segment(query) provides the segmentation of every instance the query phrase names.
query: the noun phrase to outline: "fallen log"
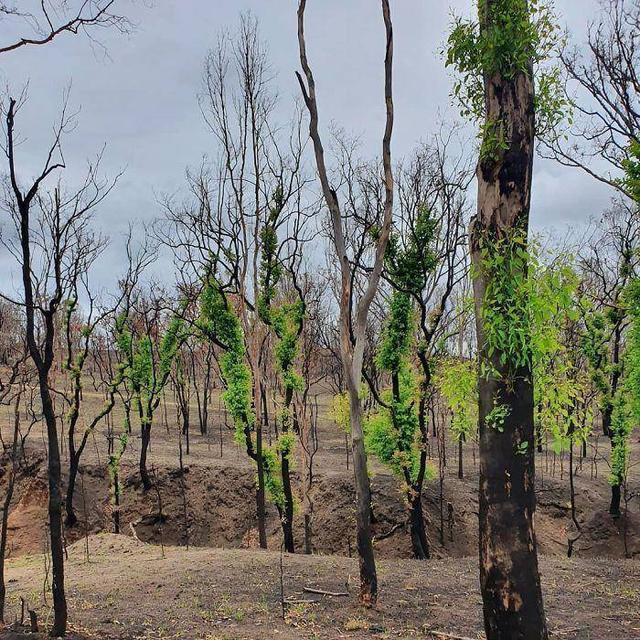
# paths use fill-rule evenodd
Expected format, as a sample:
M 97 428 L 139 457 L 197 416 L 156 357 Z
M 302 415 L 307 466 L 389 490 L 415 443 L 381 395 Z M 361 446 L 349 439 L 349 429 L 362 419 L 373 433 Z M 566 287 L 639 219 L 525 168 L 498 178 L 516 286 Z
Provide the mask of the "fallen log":
M 349 592 L 334 592 L 308 587 L 303 587 L 304 592 L 316 594 L 329 596 L 336 597 L 344 597 L 349 596 Z

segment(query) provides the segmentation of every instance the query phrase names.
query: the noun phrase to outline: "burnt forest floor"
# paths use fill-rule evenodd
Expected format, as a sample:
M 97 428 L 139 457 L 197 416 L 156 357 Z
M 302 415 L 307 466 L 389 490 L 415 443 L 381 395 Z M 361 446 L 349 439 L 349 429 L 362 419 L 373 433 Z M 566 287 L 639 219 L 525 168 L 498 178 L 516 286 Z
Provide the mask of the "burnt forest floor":
M 140 446 L 135 425 L 122 463 L 121 536 L 114 536 L 109 500 L 109 475 L 106 468 L 108 425 L 102 424 L 91 437 L 81 465 L 74 502 L 79 523 L 64 533 L 68 550 L 67 581 L 71 627 L 76 638 L 228 640 L 274 638 L 422 638 L 481 637 L 481 607 L 477 574 L 477 446 L 470 441 L 463 447 L 464 479 L 457 478 L 457 446 L 445 437 L 446 465 L 439 480 L 437 438 L 430 437 L 431 478 L 425 485 L 423 506 L 433 560 L 413 561 L 401 486 L 387 470 L 371 458 L 375 547 L 379 567 L 380 601 L 376 611 L 358 607 L 355 526 L 353 476 L 347 458 L 344 435 L 329 418 L 329 395 L 319 395 L 320 417 L 312 496 L 312 556 L 283 555 L 284 621 L 280 593 L 280 528 L 276 509 L 267 505 L 268 552 L 258 550 L 255 510 L 255 471 L 242 448 L 235 444 L 216 396 L 210 415 L 208 435 L 201 435 L 192 423 L 189 454 L 184 454 L 184 473 L 178 466 L 178 428 L 172 402 L 154 423 L 149 467 L 156 487 L 143 491 L 136 464 Z M 595 433 L 590 439 L 584 460 L 575 450 L 576 516 L 581 529 L 578 537 L 570 518 L 568 456 L 555 456 L 549 446 L 536 455 L 537 533 L 548 619 L 554 638 L 595 640 L 640 639 L 640 465 L 640 444 L 634 434 L 629 492 L 628 514 L 617 520 L 608 515 L 608 439 Z M 45 440 L 40 424 L 35 424 L 26 442 L 9 516 L 8 567 L 8 619 L 13 622 L 22 597 L 38 614 L 41 626 L 50 621 L 50 598 L 46 581 L 47 495 Z M 303 550 L 304 538 L 303 465 L 297 450 L 293 482 L 298 506 L 294 522 L 296 549 Z M 303 592 L 305 586 L 333 592 L 348 592 L 348 596 L 324 596 Z M 0 459 L 0 496 L 5 493 L 7 457 Z M 87 411 L 98 409 L 102 400 L 87 393 Z M 0 427 L 6 443 L 10 421 L 0 414 Z M 117 435 L 122 416 L 115 410 L 111 427 Z M 577 537 L 571 558 L 566 558 L 568 537 Z M 65 484 L 68 452 L 63 443 L 61 453 Z M 1 638 L 35 638 L 12 630 Z M 86 559 L 85 541 L 89 540 L 89 563 Z
M 71 630 L 76 638 L 125 640 L 146 639 L 225 640 L 375 638 L 445 638 L 455 636 L 474 639 L 483 637 L 476 561 L 472 558 L 420 562 L 408 560 L 379 560 L 380 599 L 376 610 L 364 610 L 357 603 L 357 562 L 353 559 L 335 556 L 282 555 L 282 579 L 285 614 L 282 618 L 280 556 L 279 552 L 171 547 L 148 545 L 123 536 L 100 534 L 70 546 L 67 575 Z M 640 564 L 635 560 L 542 558 L 541 567 L 551 638 L 591 640 L 632 640 L 640 638 Z M 21 595 L 37 613 L 41 624 L 47 620 L 50 612 L 42 596 L 44 573 L 43 556 L 27 556 L 8 562 L 10 616 L 19 611 Z M 304 592 L 305 587 L 349 595 L 330 596 Z M 24 636 L 7 630 L 1 638 L 14 640 Z

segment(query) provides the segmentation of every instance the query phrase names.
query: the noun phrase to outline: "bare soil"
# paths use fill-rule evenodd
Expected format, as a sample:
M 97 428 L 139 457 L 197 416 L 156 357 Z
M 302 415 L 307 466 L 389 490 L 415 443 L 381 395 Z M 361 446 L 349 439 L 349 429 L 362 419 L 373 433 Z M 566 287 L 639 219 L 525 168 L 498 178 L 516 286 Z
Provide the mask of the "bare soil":
M 278 554 L 274 552 L 172 547 L 151 546 L 120 535 L 102 534 L 88 538 L 89 563 L 84 540 L 70 546 L 67 573 L 72 629 L 81 639 L 103 638 L 123 640 L 167 638 L 221 640 L 372 638 L 446 638 L 434 632 L 475 639 L 482 637 L 481 610 L 475 559 L 418 561 L 386 560 L 379 561 L 380 601 L 376 610 L 364 610 L 357 603 L 357 563 L 353 558 Z M 640 638 L 640 566 L 636 560 L 585 559 L 579 560 L 546 556 L 541 564 L 549 624 L 553 638 L 592 640 L 631 640 Z M 49 612 L 42 599 L 43 557 L 34 556 L 13 560 L 9 566 L 9 611 L 18 611 L 20 594 L 27 599 L 45 621 Z M 346 595 L 330 596 L 304 592 L 304 586 Z M 282 617 L 280 560 L 285 613 Z M 1 638 L 20 637 L 7 631 Z
M 457 448 L 449 440 L 442 485 L 438 479 L 435 440 L 430 451 L 433 476 L 425 488 L 424 505 L 433 560 L 413 562 L 402 494 L 395 478 L 375 460 L 371 460 L 375 546 L 380 568 L 381 598 L 377 610 L 365 611 L 357 605 L 357 562 L 349 556 L 355 555 L 354 489 L 343 435 L 328 417 L 328 395 L 319 396 L 321 413 L 312 497 L 313 556 L 283 555 L 284 621 L 280 596 L 280 527 L 275 508 L 268 506 L 269 553 L 258 550 L 255 511 L 255 471 L 242 448 L 235 444 L 217 397 L 211 411 L 209 434 L 203 435 L 192 425 L 189 454 L 184 456 L 184 474 L 178 466 L 178 430 L 174 404 L 158 414 L 153 429 L 150 465 L 158 490 L 142 491 L 137 466 L 139 443 L 135 426 L 122 465 L 122 536 L 111 535 L 105 423 L 94 433 L 84 455 L 75 498 L 78 526 L 65 532 L 68 547 L 67 580 L 74 638 L 186 638 L 216 640 L 275 638 L 436 638 L 435 631 L 473 639 L 481 636 L 481 607 L 477 581 L 477 451 L 473 442 L 464 446 L 465 479 L 457 479 Z M 537 532 L 549 623 L 555 638 L 606 639 L 640 639 L 640 559 L 640 505 L 637 496 L 629 500 L 627 516 L 614 520 L 608 513 L 608 440 L 594 435 L 583 460 L 576 451 L 576 512 L 581 531 L 570 559 L 566 558 L 568 538 L 577 536 L 570 515 L 568 459 L 549 450 L 537 455 Z M 46 506 L 47 492 L 44 438 L 39 424 L 30 434 L 9 517 L 9 614 L 12 620 L 22 595 L 38 612 L 41 623 L 46 623 L 50 605 L 45 597 Z M 304 548 L 299 463 L 294 479 L 299 505 L 295 523 L 296 547 Z M 304 585 L 350 594 L 346 596 L 320 596 L 303 592 Z M 631 491 L 640 484 L 640 470 L 634 465 L 630 479 Z M 1 638 L 35 638 L 12 629 Z M 0 463 L 0 496 L 4 490 L 7 470 Z M 117 434 L 122 416 L 113 414 L 114 429 Z M 640 457 L 640 445 L 633 443 L 633 459 Z M 0 416 L 6 439 L 9 421 Z M 62 445 L 63 467 L 68 453 Z M 85 560 L 88 540 L 90 563 Z

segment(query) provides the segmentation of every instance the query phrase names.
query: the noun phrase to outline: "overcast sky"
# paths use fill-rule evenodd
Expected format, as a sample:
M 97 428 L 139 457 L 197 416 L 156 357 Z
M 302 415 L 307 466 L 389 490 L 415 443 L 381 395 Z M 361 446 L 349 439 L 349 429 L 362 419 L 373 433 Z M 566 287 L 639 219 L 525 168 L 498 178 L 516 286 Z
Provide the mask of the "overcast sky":
M 100 210 L 100 219 L 112 238 L 112 246 L 99 265 L 100 277 L 105 283 L 121 263 L 122 237 L 130 220 L 151 220 L 159 214 L 158 195 L 183 189 L 185 167 L 198 164 L 204 154 L 215 155 L 213 141 L 202 120 L 196 98 L 201 80 L 203 61 L 221 29 L 235 29 L 240 11 L 251 10 L 259 20 L 262 37 L 268 46 L 284 113 L 300 92 L 293 73 L 297 69 L 296 0 L 156 0 L 152 2 L 118 3 L 138 27 L 130 37 L 104 31 L 97 34 L 108 52 L 108 57 L 82 36 L 63 35 L 45 47 L 26 48 L 1 56 L 0 81 L 16 93 L 29 80 L 29 103 L 21 113 L 18 125 L 25 142 L 20 149 L 20 167 L 33 174 L 38 169 L 62 100 L 63 89 L 72 83 L 70 105 L 81 110 L 77 128 L 63 142 L 69 178 L 82 174 L 87 159 L 107 143 L 104 171 L 112 175 L 125 168 L 124 178 Z M 361 138 L 366 153 L 377 153 L 384 123 L 382 91 L 383 30 L 379 0 L 309 0 L 307 14 L 307 43 L 318 86 L 319 105 L 323 124 L 333 121 Z M 395 86 L 396 124 L 392 146 L 395 159 L 410 152 L 420 140 L 427 140 L 435 131 L 440 120 L 457 115 L 450 105 L 451 80 L 444 68 L 440 53 L 453 12 L 469 11 L 472 0 L 392 0 L 395 35 Z M 577 227 L 606 208 L 612 193 L 577 170 L 565 169 L 551 162 L 536 161 L 532 215 L 534 227 Z M 583 41 L 588 21 L 596 16 L 597 0 L 556 0 L 557 9 L 576 41 Z M 0 44 L 16 39 L 21 23 L 0 21 Z M 32 0 L 20 0 L 19 7 Z

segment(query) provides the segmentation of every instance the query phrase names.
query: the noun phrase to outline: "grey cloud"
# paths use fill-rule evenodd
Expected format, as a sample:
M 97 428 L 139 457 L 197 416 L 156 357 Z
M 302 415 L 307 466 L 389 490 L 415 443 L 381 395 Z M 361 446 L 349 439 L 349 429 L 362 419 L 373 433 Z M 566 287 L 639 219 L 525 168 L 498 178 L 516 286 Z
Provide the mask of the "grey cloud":
M 299 91 L 293 74 L 298 65 L 294 0 L 156 0 L 155 6 L 131 5 L 130 17 L 140 26 L 129 38 L 107 32 L 99 34 L 110 56 L 106 58 L 83 37 L 63 36 L 47 47 L 26 49 L 3 56 L 0 80 L 17 90 L 29 79 L 31 100 L 20 117 L 19 127 L 27 140 L 20 150 L 23 166 L 35 171 L 59 109 L 63 88 L 72 82 L 71 104 L 82 107 L 77 128 L 65 141 L 68 180 L 80 176 L 86 159 L 107 143 L 104 170 L 111 175 L 127 168 L 117 190 L 101 208 L 100 223 L 113 237 L 112 246 L 100 262 L 98 278 L 108 283 L 122 259 L 122 238 L 130 220 L 152 220 L 159 212 L 155 194 L 182 189 L 185 166 L 197 164 L 204 154 L 215 154 L 213 141 L 202 121 L 195 95 L 199 87 L 203 58 L 222 28 L 235 29 L 239 11 L 251 10 L 260 20 L 263 39 L 268 43 L 284 114 Z M 376 0 L 312 0 L 308 10 L 308 42 L 318 84 L 323 125 L 333 121 L 362 138 L 364 151 L 372 154 L 378 151 L 383 124 L 382 81 L 383 43 L 379 4 Z M 451 12 L 469 11 L 472 0 L 396 0 L 393 5 L 396 40 L 395 75 L 396 123 L 393 154 L 398 158 L 435 132 L 439 118 L 456 114 L 449 106 L 450 81 L 439 53 L 446 37 Z M 538 162 L 533 203 L 534 227 L 580 225 L 607 205 L 610 191 L 584 175 L 549 162 Z M 557 7 L 577 39 L 583 39 L 587 22 L 596 12 L 597 0 L 558 0 Z M 10 37 L 5 24 L 0 23 L 0 38 Z

